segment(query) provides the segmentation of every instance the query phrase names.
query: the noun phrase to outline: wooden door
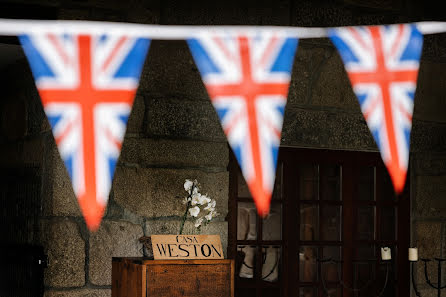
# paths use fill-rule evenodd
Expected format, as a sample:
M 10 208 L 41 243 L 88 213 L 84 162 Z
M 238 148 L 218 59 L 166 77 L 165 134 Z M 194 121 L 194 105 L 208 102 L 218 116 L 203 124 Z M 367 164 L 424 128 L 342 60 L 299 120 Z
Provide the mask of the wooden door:
M 341 281 L 347 287 L 364 287 L 363 294 L 379 293 L 384 284 L 387 268 L 389 269 L 387 286 L 383 296 L 408 296 L 409 284 L 408 273 L 407 249 L 409 242 L 409 184 L 402 196 L 395 196 L 389 177 L 378 154 L 340 151 L 296 149 L 280 149 L 276 181 L 271 208 L 276 220 L 263 220 L 255 215 L 251 198 L 236 163 L 231 162 L 231 182 L 229 254 L 238 259 L 236 273 L 236 296 L 300 296 L 304 297 L 327 296 L 355 296 L 350 290 L 343 288 Z M 268 279 L 265 266 L 271 268 L 266 248 L 276 248 L 277 270 L 276 277 Z M 383 245 L 392 248 L 392 260 L 387 264 L 380 261 L 380 249 Z M 339 263 L 317 262 L 324 259 L 331 259 Z

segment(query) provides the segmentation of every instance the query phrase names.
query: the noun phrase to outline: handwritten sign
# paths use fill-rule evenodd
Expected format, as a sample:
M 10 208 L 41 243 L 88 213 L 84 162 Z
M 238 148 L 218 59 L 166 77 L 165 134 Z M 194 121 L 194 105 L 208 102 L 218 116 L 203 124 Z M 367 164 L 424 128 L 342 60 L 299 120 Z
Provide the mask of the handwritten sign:
M 169 259 L 223 259 L 224 257 L 221 241 L 219 235 L 151 235 L 154 260 Z

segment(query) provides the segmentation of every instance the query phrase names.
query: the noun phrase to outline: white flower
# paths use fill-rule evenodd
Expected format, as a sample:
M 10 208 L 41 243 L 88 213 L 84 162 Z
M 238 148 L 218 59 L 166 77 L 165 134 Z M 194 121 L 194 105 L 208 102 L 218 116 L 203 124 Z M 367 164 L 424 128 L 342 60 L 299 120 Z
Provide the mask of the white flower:
M 191 204 L 194 205 L 198 204 L 200 201 L 201 195 L 200 193 L 196 193 L 192 195 L 192 199 Z
M 208 210 L 212 211 L 214 210 L 216 205 L 216 201 L 213 199 L 212 201 L 208 201 L 208 205 L 204 208 L 204 210 Z
M 193 184 L 194 183 L 190 180 L 186 179 L 185 184 L 184 182 L 184 187 L 185 191 L 189 192 L 189 194 Z
M 215 210 L 212 210 L 204 217 L 209 221 L 213 220 L 211 219 L 213 218 L 219 215 L 218 214 Z
M 203 221 L 203 218 L 198 218 L 196 221 L 194 226 L 197 228 L 200 227 Z
M 183 218 L 180 230 L 182 230 L 188 214 L 195 219 L 194 226 L 199 229 L 200 227 L 209 223 L 212 219 L 218 215 L 215 209 L 216 201 L 207 196 L 200 193 L 200 186 L 197 180 L 193 180 L 186 179 L 184 184 L 184 188 L 187 193 L 188 191 L 188 196 L 182 199 L 183 204 L 187 205 L 187 212 Z M 201 211 L 207 210 L 207 212 L 198 217 Z M 200 208 L 203 207 L 203 209 Z
M 203 205 L 207 203 L 212 202 L 210 201 L 212 200 L 205 195 L 200 195 L 199 200 L 198 198 L 198 203 L 201 205 Z
M 194 207 L 189 209 L 189 212 L 192 217 L 197 217 L 200 212 L 200 208 L 197 206 Z

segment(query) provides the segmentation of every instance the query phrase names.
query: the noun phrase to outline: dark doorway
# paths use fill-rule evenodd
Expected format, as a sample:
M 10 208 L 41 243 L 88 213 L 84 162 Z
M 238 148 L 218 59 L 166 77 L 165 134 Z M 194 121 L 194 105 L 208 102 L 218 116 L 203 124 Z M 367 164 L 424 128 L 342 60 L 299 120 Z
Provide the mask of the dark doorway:
M 1 262 L 0 273 L 1 284 L 0 287 L 0 296 L 31 297 L 43 296 L 44 285 L 43 276 L 43 271 L 46 266 L 46 258 L 42 247 L 36 244 L 39 240 L 39 219 L 41 215 L 41 180 L 38 168 L 31 167 L 32 168 L 0 168 L 0 254 L 2 258 Z
M 230 206 L 229 254 L 237 259 L 236 296 L 296 296 L 303 297 L 342 296 L 346 297 L 355 296 L 352 292 L 340 284 L 356 288 L 363 287 L 365 296 L 376 296 L 384 286 L 387 268 L 389 269 L 387 286 L 382 296 L 408 296 L 409 284 L 407 253 L 409 242 L 410 222 L 408 181 L 404 194 L 395 196 L 389 177 L 378 153 L 319 150 L 281 148 L 280 152 L 270 216 L 263 220 L 256 215 L 255 208 L 246 185 L 234 158 L 232 158 L 230 176 Z M 392 259 L 388 265 L 381 260 L 380 247 L 391 247 Z M 331 259 L 339 263 L 318 262 L 325 259 Z

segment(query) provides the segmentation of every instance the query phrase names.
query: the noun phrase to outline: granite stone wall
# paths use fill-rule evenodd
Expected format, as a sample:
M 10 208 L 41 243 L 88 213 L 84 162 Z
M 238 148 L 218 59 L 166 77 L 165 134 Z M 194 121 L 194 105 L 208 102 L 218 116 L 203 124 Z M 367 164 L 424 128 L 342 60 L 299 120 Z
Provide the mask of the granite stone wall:
M 228 185 L 229 175 L 227 170 L 229 149 L 196 67 L 184 41 L 153 41 L 146 61 L 117 167 L 107 209 L 99 231 L 89 234 L 82 218 L 67 174 L 56 148 L 48 123 L 45 118 L 25 60 L 20 59 L 2 70 L 4 95 L 1 101 L 0 168 L 33 166 L 40 169 L 42 182 L 42 212 L 36 234 L 30 237 L 29 242 L 43 245 L 49 257 L 49 265 L 45 274 L 46 296 L 110 296 L 111 272 L 111 256 L 142 256 L 142 247 L 138 240 L 142 235 L 177 233 L 184 206 L 178 201 L 184 196 L 183 179 L 196 179 L 202 184 L 202 191 L 216 199 L 220 215 L 215 222 L 204 228 L 203 233 L 220 234 L 225 248 L 227 244 Z M 316 1 L 269 1 L 255 5 L 234 4 L 227 2 L 217 5 L 207 2 L 196 5 L 179 1 L 101 1 L 49 0 L 38 4 L 52 8 L 56 18 L 118 21 L 169 24 L 240 24 L 263 25 L 324 26 L 388 23 L 423 19 L 418 7 L 398 0 L 366 1 L 354 0 L 322 2 Z M 282 146 L 339 149 L 361 151 L 377 151 L 376 146 L 365 123 L 338 54 L 327 39 L 300 40 L 293 68 L 293 73 L 283 128 Z M 446 37 L 438 35 L 426 38 L 420 70 L 413 124 L 410 171 L 412 214 L 412 244 L 418 246 L 421 257 L 446 256 L 446 204 L 442 198 L 446 193 L 446 99 L 446 78 L 445 73 Z M 419 269 L 417 278 L 424 293 L 433 294 L 420 281 L 421 273 Z M 188 222 L 185 232 L 192 232 L 192 225 Z M 30 1 L 21 1 L 24 6 L 35 3 Z

